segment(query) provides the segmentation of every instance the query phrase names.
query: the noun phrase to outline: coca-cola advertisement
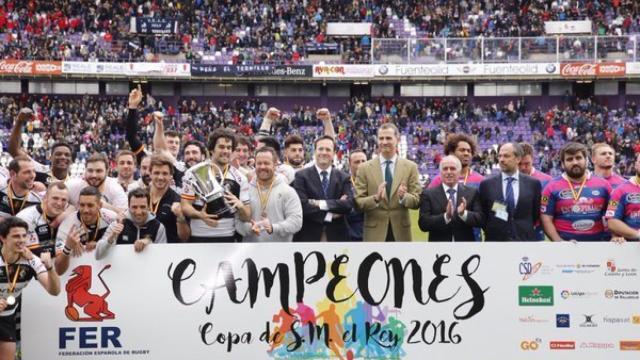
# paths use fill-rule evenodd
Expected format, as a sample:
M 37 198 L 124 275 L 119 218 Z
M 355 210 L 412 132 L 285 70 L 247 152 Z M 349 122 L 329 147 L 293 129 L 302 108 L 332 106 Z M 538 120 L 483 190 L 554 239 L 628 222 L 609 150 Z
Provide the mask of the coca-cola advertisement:
M 560 70 L 561 76 L 566 77 L 595 77 L 597 74 L 596 68 L 598 64 L 590 63 L 563 63 Z
M 626 67 L 625 63 L 609 62 L 605 62 L 603 63 L 563 63 L 560 68 L 561 76 L 566 77 L 611 77 L 624 76 L 626 73 Z
M 59 61 L 42 61 L 20 60 L 0 60 L 0 74 L 5 75 L 60 75 L 62 72 L 62 63 Z

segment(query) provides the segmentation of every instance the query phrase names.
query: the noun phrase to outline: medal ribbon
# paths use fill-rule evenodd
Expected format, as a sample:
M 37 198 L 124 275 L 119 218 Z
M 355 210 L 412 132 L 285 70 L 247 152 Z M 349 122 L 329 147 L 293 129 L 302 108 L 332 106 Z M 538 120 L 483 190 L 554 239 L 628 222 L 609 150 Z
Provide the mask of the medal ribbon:
M 261 210 L 262 215 L 264 216 L 266 208 L 268 204 L 269 198 L 275 182 L 275 179 L 272 179 L 269 189 L 265 197 L 263 194 L 261 187 L 256 181 L 256 185 L 258 192 L 260 200 Z
M 565 179 L 566 181 L 569 186 L 572 193 L 573 199 L 577 202 L 580 198 L 580 196 L 589 177 L 587 174 L 582 182 L 577 193 L 576 192 L 572 182 L 566 176 Z

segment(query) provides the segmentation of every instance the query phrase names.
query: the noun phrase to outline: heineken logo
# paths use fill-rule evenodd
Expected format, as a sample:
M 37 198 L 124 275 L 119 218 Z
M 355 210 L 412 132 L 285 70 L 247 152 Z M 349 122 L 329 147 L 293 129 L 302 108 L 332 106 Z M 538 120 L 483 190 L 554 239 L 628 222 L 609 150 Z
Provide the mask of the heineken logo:
M 554 306 L 553 286 L 519 286 L 519 306 Z

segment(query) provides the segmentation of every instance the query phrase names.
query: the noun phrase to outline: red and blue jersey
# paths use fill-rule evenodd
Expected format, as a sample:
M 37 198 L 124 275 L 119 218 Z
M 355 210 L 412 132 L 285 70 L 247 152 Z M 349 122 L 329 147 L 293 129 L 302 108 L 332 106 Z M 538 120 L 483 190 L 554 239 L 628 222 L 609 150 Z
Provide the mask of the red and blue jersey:
M 547 174 L 542 172 L 535 169 L 534 168 L 530 176 L 540 181 L 542 189 L 543 188 L 544 190 L 544 188 L 549 181 L 553 179 L 553 177 Z
M 468 186 L 478 189 L 480 182 L 485 179 L 483 176 L 476 172 L 472 170 L 467 175 L 461 175 L 459 178 L 459 183 Z M 427 188 L 432 188 L 442 185 L 442 179 L 439 173 L 430 183 Z
M 584 185 L 580 183 L 570 182 L 563 176 L 557 177 L 548 182 L 542 193 L 541 202 L 541 214 L 553 216 L 553 222 L 556 229 L 562 239 L 567 240 L 574 239 L 578 241 L 595 241 L 610 240 L 610 235 L 606 229 L 603 219 L 609 200 L 611 192 L 611 185 L 605 180 L 599 177 L 588 174 Z
M 612 175 L 608 177 L 600 177 L 602 178 L 608 182 L 614 190 L 618 187 L 623 184 L 628 180 L 618 174 L 614 173 L 612 173 Z
M 622 221 L 629 226 L 635 229 L 640 229 L 640 186 L 634 180 L 629 180 L 616 188 L 612 193 L 605 216 L 606 219 L 617 219 Z

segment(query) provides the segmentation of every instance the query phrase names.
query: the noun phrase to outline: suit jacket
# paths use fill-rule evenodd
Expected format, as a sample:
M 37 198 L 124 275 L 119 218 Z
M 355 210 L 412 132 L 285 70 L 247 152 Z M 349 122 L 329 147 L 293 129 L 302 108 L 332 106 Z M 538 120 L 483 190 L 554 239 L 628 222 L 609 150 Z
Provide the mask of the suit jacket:
M 303 211 L 303 222 L 302 229 L 294 235 L 293 242 L 319 242 L 324 229 L 328 241 L 349 241 L 349 231 L 346 221 L 346 215 L 350 213 L 353 207 L 353 192 L 350 177 L 344 172 L 333 167 L 329 177 L 329 183 L 328 196 L 325 197 L 322 187 L 321 178 L 315 166 L 311 166 L 298 171 L 295 176 L 293 186 L 301 200 Z M 319 208 L 310 204 L 308 199 L 326 200 L 328 211 Z M 342 216 L 335 218 L 330 222 L 325 222 L 325 218 L 328 212 Z M 345 194 L 347 199 L 339 199 Z
M 536 238 L 534 227 L 538 222 L 540 217 L 541 185 L 539 181 L 527 175 L 520 173 L 518 179 L 519 189 L 519 193 L 515 209 L 512 216 L 506 221 L 497 218 L 495 212 L 491 210 L 495 201 L 505 204 L 502 186 L 502 174 L 500 174 L 487 178 L 480 183 L 479 192 L 483 211 L 486 221 L 484 229 L 485 233 L 485 241 L 534 241 Z
M 455 237 L 455 241 L 475 241 L 473 228 L 482 226 L 484 219 L 479 196 L 476 189 L 459 183 L 456 195 L 456 208 L 465 199 L 467 204 L 466 208 L 467 212 L 466 220 L 463 221 L 457 214 L 457 210 L 454 209 L 454 215 L 450 222 L 446 224 L 444 214 L 445 214 L 448 201 L 448 195 L 446 194 L 442 185 L 423 190 L 421 198 L 421 202 L 419 220 L 419 226 L 422 231 L 429 232 L 429 241 L 432 242 L 452 241 L 452 236 Z
M 364 224 L 364 241 L 385 242 L 388 228 L 390 224 L 396 241 L 411 241 L 411 223 L 408 209 L 417 209 L 419 205 L 421 189 L 417 167 L 415 163 L 409 160 L 398 157 L 393 174 L 393 179 L 390 199 L 382 200 L 377 204 L 373 198 L 377 193 L 378 187 L 383 181 L 380 158 L 377 157 L 360 165 L 355 183 L 356 191 L 355 203 L 357 209 L 364 212 L 365 217 Z M 406 183 L 407 192 L 401 205 L 397 192 L 401 183 Z

